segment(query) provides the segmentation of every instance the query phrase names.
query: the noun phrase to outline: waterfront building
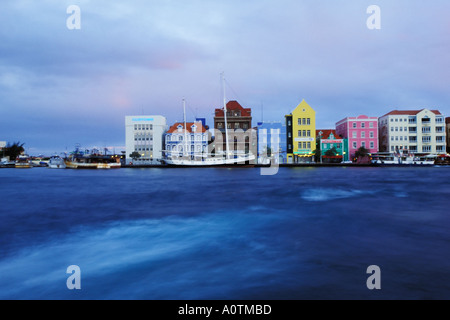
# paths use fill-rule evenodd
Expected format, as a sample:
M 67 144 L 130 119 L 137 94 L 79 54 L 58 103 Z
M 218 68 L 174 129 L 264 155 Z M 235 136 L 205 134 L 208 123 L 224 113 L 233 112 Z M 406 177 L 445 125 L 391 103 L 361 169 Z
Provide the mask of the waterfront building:
M 450 153 L 450 117 L 447 117 L 445 121 L 446 121 L 446 141 L 447 139 L 446 146 L 447 146 L 446 149 L 447 153 Z
M 347 117 L 336 123 L 336 133 L 343 138 L 347 140 L 347 146 L 349 154 L 349 159 L 354 158 L 357 150 L 361 147 L 363 147 L 369 151 L 369 153 L 377 153 L 379 149 L 378 117 L 371 117 L 364 115 L 360 115 L 356 117 Z
M 349 160 L 349 155 L 347 139 L 343 138 L 336 133 L 336 130 L 332 129 L 319 129 L 315 131 L 319 145 L 320 155 L 320 162 L 331 162 L 338 163 Z M 336 153 L 332 155 L 330 151 Z
M 125 116 L 125 123 L 126 155 L 126 163 L 141 164 L 160 164 L 163 157 L 163 134 L 167 129 L 166 118 L 159 115 L 152 115 L 148 116 Z
M 285 116 L 286 126 L 287 163 L 293 163 L 310 162 L 314 161 L 314 155 L 316 148 L 316 129 L 315 110 L 307 104 L 305 100 L 301 100 L 303 101 L 295 108 L 291 114 Z
M 226 117 L 226 122 L 225 124 L 224 109 L 222 108 L 216 108 L 214 119 L 215 153 L 224 153 L 227 147 L 227 141 L 225 137 L 225 126 L 227 126 L 229 151 L 235 154 L 248 154 L 252 150 L 256 149 L 256 135 L 254 135 L 252 128 L 252 119 L 251 108 L 244 108 L 236 101 L 231 100 L 226 105 L 227 112 Z
M 395 110 L 390 112 L 379 118 L 379 126 L 380 152 L 420 154 L 433 154 L 445 152 L 446 139 L 445 124 L 444 116 L 437 110 L 422 109 L 420 110 Z
M 170 158 L 183 157 L 193 160 L 200 160 L 205 159 L 208 155 L 208 143 L 210 139 L 209 131 L 208 130 L 202 119 L 197 119 L 200 121 L 190 122 L 186 122 L 186 129 L 183 122 L 177 122 L 171 126 L 165 134 L 165 156 Z
M 258 145 L 257 149 L 258 155 L 258 163 L 261 164 L 267 163 L 268 158 L 272 156 L 274 160 L 275 158 L 275 163 L 282 164 L 286 163 L 286 124 L 280 121 L 276 121 L 270 122 L 265 121 L 263 122 L 258 122 L 256 129 L 257 131 L 257 137 Z

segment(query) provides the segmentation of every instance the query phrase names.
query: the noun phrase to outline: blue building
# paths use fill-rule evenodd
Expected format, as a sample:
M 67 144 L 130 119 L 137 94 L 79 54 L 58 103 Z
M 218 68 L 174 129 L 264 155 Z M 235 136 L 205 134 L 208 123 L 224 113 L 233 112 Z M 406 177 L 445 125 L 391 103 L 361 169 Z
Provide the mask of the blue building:
M 258 163 L 261 164 L 268 163 L 269 158 L 275 158 L 276 163 L 283 164 L 287 162 L 286 135 L 286 124 L 280 121 L 279 122 L 275 121 L 269 122 L 258 122 L 256 129 L 257 129 L 258 143 Z

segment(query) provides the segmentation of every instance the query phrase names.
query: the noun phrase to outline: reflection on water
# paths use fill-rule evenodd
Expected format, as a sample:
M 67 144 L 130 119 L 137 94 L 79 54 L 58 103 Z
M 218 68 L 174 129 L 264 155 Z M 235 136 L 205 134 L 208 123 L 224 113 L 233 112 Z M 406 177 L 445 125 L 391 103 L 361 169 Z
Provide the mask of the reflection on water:
M 447 257 L 450 247 L 448 204 L 450 170 L 446 168 L 335 168 L 294 169 L 282 168 L 276 176 L 260 176 L 258 169 L 164 169 L 100 171 L 52 170 L 36 168 L 26 171 L 0 169 L 2 202 L 0 234 L 0 299 L 353 299 L 399 299 L 450 298 L 450 262 Z M 380 266 L 382 273 L 382 291 L 371 291 L 366 288 L 367 267 L 374 264 Z M 71 265 L 81 266 L 82 290 L 71 291 L 66 288 L 66 268 Z

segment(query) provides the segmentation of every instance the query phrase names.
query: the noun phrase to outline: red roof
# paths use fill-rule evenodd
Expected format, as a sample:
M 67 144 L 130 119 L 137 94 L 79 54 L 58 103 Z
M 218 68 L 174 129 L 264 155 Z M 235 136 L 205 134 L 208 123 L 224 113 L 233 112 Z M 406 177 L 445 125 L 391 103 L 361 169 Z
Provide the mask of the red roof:
M 207 131 L 205 127 L 203 126 L 201 122 L 187 122 L 186 124 L 188 133 L 193 133 L 197 132 L 197 133 L 201 132 L 198 130 L 200 129 L 202 133 Z M 167 132 L 168 133 L 173 133 L 178 131 L 178 127 L 181 126 L 184 130 L 184 122 L 177 122 L 171 126 Z M 197 127 L 197 131 L 193 132 L 192 130 L 192 126 L 195 124 Z
M 244 117 L 251 117 L 251 108 L 243 108 L 237 101 L 231 100 L 233 101 L 229 101 L 226 105 L 227 111 L 234 111 L 239 110 L 241 115 L 239 116 Z M 216 109 L 215 110 L 215 116 L 218 117 L 224 117 L 224 115 L 223 108 L 218 108 Z
M 330 134 L 333 134 L 335 138 L 333 139 L 344 139 L 336 133 L 336 130 L 332 129 L 318 129 L 317 131 L 316 129 L 316 134 L 317 138 L 319 136 L 319 132 L 322 132 L 322 139 L 329 139 Z
M 420 110 L 395 110 L 388 113 L 383 116 L 383 117 L 389 115 L 416 115 L 420 112 L 426 109 L 422 109 Z M 440 111 L 436 110 L 429 110 L 432 112 L 436 114 L 437 115 L 441 115 Z

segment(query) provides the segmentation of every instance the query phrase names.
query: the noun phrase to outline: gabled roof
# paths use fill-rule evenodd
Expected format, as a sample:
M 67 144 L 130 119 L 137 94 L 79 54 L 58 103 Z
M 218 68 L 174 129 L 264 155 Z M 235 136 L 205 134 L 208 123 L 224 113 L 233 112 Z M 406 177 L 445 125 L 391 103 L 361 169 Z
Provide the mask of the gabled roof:
M 384 115 L 383 117 L 389 115 L 416 115 L 422 111 L 427 109 L 423 108 L 425 109 L 415 110 L 394 110 Z M 440 111 L 438 110 L 429 110 L 432 112 L 437 115 L 441 115 Z
M 203 126 L 201 122 L 187 122 L 186 124 L 187 128 L 188 129 L 186 129 L 188 133 L 198 133 L 202 132 L 203 133 L 207 131 L 205 127 Z M 184 122 L 177 122 L 171 126 L 167 132 L 167 133 L 171 133 L 178 132 L 178 127 L 181 126 L 184 130 Z M 195 124 L 197 127 L 197 131 L 193 132 L 192 130 L 192 126 Z
M 241 117 L 251 117 L 251 108 L 243 108 L 237 101 L 231 100 L 226 105 L 227 111 L 231 111 L 238 110 L 241 112 Z M 224 117 L 224 112 L 223 108 L 216 108 L 215 111 L 215 116 L 218 117 Z
M 341 136 L 336 133 L 336 130 L 332 129 L 317 129 L 316 132 L 316 136 L 319 137 L 319 133 L 322 132 L 322 139 L 329 139 L 330 134 L 332 134 L 334 135 L 334 139 L 344 139 Z

